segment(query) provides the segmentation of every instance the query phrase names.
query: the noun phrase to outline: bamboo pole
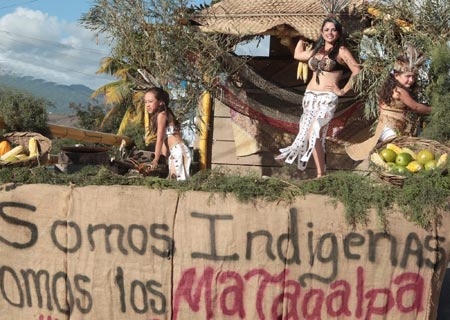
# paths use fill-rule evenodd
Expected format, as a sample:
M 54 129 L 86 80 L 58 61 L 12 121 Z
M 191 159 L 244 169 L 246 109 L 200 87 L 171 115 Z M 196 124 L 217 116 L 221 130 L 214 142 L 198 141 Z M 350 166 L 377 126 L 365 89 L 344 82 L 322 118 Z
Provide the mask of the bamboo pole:
M 208 168 L 208 148 L 209 132 L 209 128 L 211 113 L 211 109 L 212 105 L 211 100 L 211 94 L 208 92 L 204 92 L 201 98 L 201 109 L 202 113 L 201 114 L 200 133 L 199 142 L 200 170 L 204 170 Z
M 117 135 L 95 131 L 63 126 L 49 123 L 48 126 L 51 135 L 58 138 L 66 138 L 76 140 L 81 142 L 102 143 L 100 144 L 115 145 L 120 146 L 123 140 L 125 140 L 126 145 L 131 145 L 133 142 L 129 137 Z M 0 115 L 0 129 L 5 129 L 6 127 L 4 120 Z

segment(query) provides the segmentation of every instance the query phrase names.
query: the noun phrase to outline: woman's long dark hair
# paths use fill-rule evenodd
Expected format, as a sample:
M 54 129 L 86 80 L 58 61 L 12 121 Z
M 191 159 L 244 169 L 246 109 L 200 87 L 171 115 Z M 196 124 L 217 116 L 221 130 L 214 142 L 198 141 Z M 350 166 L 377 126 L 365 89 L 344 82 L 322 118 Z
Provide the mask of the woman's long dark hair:
M 169 95 L 164 89 L 157 87 L 153 87 L 149 89 L 144 93 L 149 93 L 149 92 L 153 93 L 156 99 L 156 100 L 161 101 L 164 103 L 163 104 L 159 106 L 157 110 L 152 114 L 152 126 L 155 131 L 157 130 L 157 115 L 160 113 L 165 111 L 168 115 L 167 120 L 168 123 L 170 118 L 172 118 L 174 123 L 175 123 L 175 126 L 179 127 L 179 123 L 175 115 L 171 109 L 169 107 L 170 99 Z
M 339 49 L 343 44 L 344 46 L 344 42 L 342 34 L 342 26 L 340 22 L 336 19 L 332 17 L 328 17 L 323 21 L 320 31 L 321 29 L 321 34 L 313 49 L 313 57 L 325 44 L 325 40 L 323 39 L 322 32 L 323 29 L 325 24 L 329 22 L 333 23 L 335 27 L 339 34 L 339 36 L 334 45 L 332 49 L 328 55 L 330 59 L 335 59 L 339 51 Z

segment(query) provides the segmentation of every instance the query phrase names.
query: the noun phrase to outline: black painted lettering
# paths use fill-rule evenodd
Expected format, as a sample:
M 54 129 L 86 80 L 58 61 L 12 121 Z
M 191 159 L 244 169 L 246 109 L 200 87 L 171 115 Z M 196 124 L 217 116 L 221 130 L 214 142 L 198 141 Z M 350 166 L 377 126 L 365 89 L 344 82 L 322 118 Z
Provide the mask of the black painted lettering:
M 51 233 L 51 237 L 52 241 L 56 248 L 66 253 L 74 253 L 78 251 L 81 247 L 82 243 L 82 236 L 81 231 L 78 225 L 74 222 L 68 222 L 64 220 L 57 220 L 52 224 Z M 67 247 L 58 240 L 57 234 L 57 230 L 59 227 L 63 227 L 67 229 L 69 228 L 74 230 L 75 243 L 71 249 Z M 64 233 L 65 236 L 63 242 L 66 244 L 69 232 L 68 230 L 67 233 Z M 71 238 L 73 237 L 68 237 Z
M 164 224 L 152 224 L 150 227 L 150 234 L 154 239 L 163 240 L 166 244 L 165 249 L 159 249 L 155 246 L 151 245 L 152 252 L 157 255 L 164 258 L 172 258 L 175 252 L 175 245 L 174 241 L 170 236 L 163 234 L 159 233 L 158 230 L 160 229 L 167 232 L 170 229 L 168 225 Z
M 117 284 L 119 291 L 119 296 L 121 312 L 124 313 L 126 312 L 126 301 L 125 296 L 126 294 L 124 284 L 124 275 L 123 270 L 121 267 L 117 267 L 116 271 L 115 282 Z
M 352 253 L 350 249 L 352 247 L 356 247 L 361 246 L 365 243 L 365 239 L 363 235 L 356 233 L 352 232 L 348 234 L 347 234 L 343 241 L 345 258 L 346 257 L 347 259 L 360 260 L 362 255 L 358 254 Z
M 143 314 L 147 312 L 148 308 L 147 299 L 147 292 L 145 286 L 141 281 L 135 280 L 131 282 L 130 297 L 130 303 L 134 311 L 139 314 Z M 137 287 L 141 293 L 142 305 L 141 309 L 138 307 L 136 302 L 138 294 L 136 294 Z
M 148 241 L 148 237 L 146 228 L 145 227 L 140 225 L 133 224 L 129 226 L 128 231 L 128 243 L 131 249 L 141 255 L 144 255 L 146 251 Z M 141 238 L 141 243 L 139 248 L 135 243 L 133 235 L 135 230 L 140 231 L 141 235 L 140 240 Z
M 336 236 L 332 233 L 326 233 L 320 237 L 317 247 L 317 258 L 319 262 L 326 263 L 331 262 L 332 266 L 332 271 L 330 277 L 323 277 L 313 273 L 306 273 L 299 277 L 299 281 L 304 288 L 306 285 L 306 279 L 315 279 L 321 282 L 328 284 L 335 280 L 337 275 L 339 251 Z M 329 244 L 326 244 L 327 240 L 329 240 Z M 328 254 L 324 253 L 329 250 Z
M 36 225 L 30 222 L 13 217 L 7 215 L 4 211 L 5 208 L 10 207 L 24 209 L 28 210 L 33 212 L 37 210 L 35 206 L 14 202 L 0 202 L 0 217 L 6 222 L 10 224 L 18 226 L 22 226 L 29 229 L 30 235 L 30 241 L 23 243 L 13 242 L 6 239 L 0 235 L 0 242 L 4 243 L 7 245 L 17 249 L 25 249 L 33 246 L 37 242 L 38 238 L 38 229 Z
M 16 307 L 23 308 L 24 306 L 24 295 L 23 290 L 20 283 L 19 278 L 14 270 L 10 267 L 6 266 L 2 266 L 0 269 L 0 288 L 3 298 L 11 305 Z M 17 293 L 12 294 L 12 296 L 19 297 L 19 301 L 15 302 L 8 296 L 7 288 L 9 292 L 10 292 L 17 288 Z M 6 276 L 6 273 L 9 273 L 15 283 L 13 289 L 9 284 L 12 282 L 8 281 L 8 286 L 5 280 Z
M 166 299 L 163 293 L 157 289 L 155 288 L 161 288 L 162 286 L 159 282 L 151 280 L 146 282 L 146 286 L 147 290 L 153 295 L 160 299 L 160 306 L 158 309 L 157 304 L 157 303 L 155 299 L 150 299 L 150 306 L 152 310 L 155 314 L 161 315 L 165 313 L 166 311 L 167 304 Z
M 194 252 L 190 255 L 193 259 L 198 258 L 209 260 L 218 261 L 235 261 L 239 259 L 239 254 L 235 253 L 231 255 L 221 256 L 217 254 L 216 239 L 216 227 L 215 225 L 217 220 L 233 220 L 233 215 L 212 215 L 193 212 L 190 214 L 195 218 L 208 219 L 210 223 L 209 224 L 210 248 L 210 253 L 206 253 Z
M 52 285 L 52 293 L 54 301 L 58 311 L 67 315 L 69 315 L 72 313 L 74 304 L 74 297 L 71 286 L 70 282 L 65 272 L 58 272 L 53 276 Z M 59 287 L 58 282 L 60 279 L 64 281 L 64 285 Z M 62 296 L 60 300 L 59 294 Z M 60 302 L 62 299 L 63 303 Z
M 415 233 L 409 233 L 407 238 L 405 242 L 405 248 L 404 246 L 403 256 L 400 265 L 403 269 L 407 266 L 410 254 L 411 255 L 416 256 L 417 260 L 416 263 L 417 267 L 421 268 L 423 265 L 424 260 L 423 255 L 423 247 L 421 242 L 417 234 Z
M 396 266 L 398 262 L 397 251 L 397 239 L 393 236 L 387 233 L 383 232 L 377 233 L 375 234 L 372 230 L 368 230 L 369 240 L 369 261 L 374 262 L 376 262 L 376 250 L 378 245 L 378 241 L 379 241 L 384 239 L 389 241 L 391 245 L 390 256 L 391 264 L 392 266 Z
M 298 239 L 297 215 L 296 209 L 290 209 L 290 226 L 287 233 L 282 234 L 279 238 L 277 242 L 277 248 L 280 259 L 284 262 L 289 265 L 293 263 L 300 264 L 301 262 L 300 257 L 300 253 Z M 283 248 L 283 242 L 286 241 L 292 245 L 292 257 L 288 258 L 284 255 Z M 286 245 L 286 252 L 290 251 Z
M 430 268 L 432 268 L 436 271 L 446 260 L 446 256 L 445 249 L 439 244 L 445 242 L 445 237 L 436 236 L 429 235 L 425 238 L 424 242 L 424 245 L 425 249 L 433 253 L 434 257 L 433 261 L 427 258 L 424 263 Z
M 90 283 L 90 278 L 84 275 L 77 274 L 74 278 L 74 282 L 75 288 L 83 297 L 84 298 L 76 298 L 76 305 L 78 309 L 81 313 L 86 314 L 90 312 L 92 308 L 93 304 L 93 299 L 91 294 L 89 291 L 82 287 L 82 283 Z M 85 301 L 85 306 L 81 304 Z
M 25 289 L 28 308 L 33 306 L 32 296 L 37 296 L 37 306 L 41 309 L 43 306 L 43 296 L 46 296 L 46 306 L 49 311 L 53 310 L 52 300 L 50 288 L 50 276 L 48 270 L 40 270 L 37 272 L 33 270 L 30 269 L 26 270 L 21 270 L 21 273 L 24 280 Z M 35 284 L 34 285 L 34 292 L 31 287 L 31 283 Z M 43 282 L 43 288 L 41 288 L 42 280 Z
M 124 246 L 124 239 L 125 229 L 122 225 L 118 224 L 114 224 L 110 225 L 102 224 L 94 225 L 90 224 L 88 227 L 88 238 L 90 245 L 91 251 L 94 251 L 96 247 L 93 235 L 96 232 L 100 230 L 104 231 L 105 247 L 106 253 L 111 253 L 112 251 L 110 240 L 110 236 L 115 229 L 118 233 L 117 240 L 117 247 L 123 255 L 127 255 L 128 253 L 127 249 Z
M 268 257 L 272 260 L 275 260 L 276 258 L 272 251 L 272 246 L 273 238 L 272 234 L 268 231 L 262 230 L 258 230 L 260 231 L 252 232 L 247 232 L 246 256 L 246 260 L 251 260 L 252 256 L 253 240 L 257 237 L 264 237 L 267 239 L 265 249 L 266 247 L 266 253 Z
M 314 263 L 315 253 L 314 255 L 313 240 L 313 231 L 308 231 L 308 242 L 309 260 L 309 265 L 311 265 L 311 267 Z M 307 225 L 307 227 L 312 229 L 314 225 L 310 222 L 308 222 Z

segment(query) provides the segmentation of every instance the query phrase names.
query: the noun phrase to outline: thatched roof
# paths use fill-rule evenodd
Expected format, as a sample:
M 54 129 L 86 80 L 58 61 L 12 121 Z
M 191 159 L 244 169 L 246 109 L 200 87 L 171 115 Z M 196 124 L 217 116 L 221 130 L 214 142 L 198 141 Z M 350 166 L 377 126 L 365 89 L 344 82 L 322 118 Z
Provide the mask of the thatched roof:
M 245 36 L 248 35 L 273 35 L 293 37 L 301 35 L 309 39 L 314 40 L 318 38 L 322 21 L 327 16 L 320 1 L 316 0 L 224 0 L 216 4 L 197 13 L 191 17 L 191 20 L 199 24 L 201 31 Z M 345 11 L 340 14 L 341 21 L 345 22 L 351 20 L 355 20 L 354 17 L 357 8 L 361 8 L 365 0 L 351 0 L 350 4 Z

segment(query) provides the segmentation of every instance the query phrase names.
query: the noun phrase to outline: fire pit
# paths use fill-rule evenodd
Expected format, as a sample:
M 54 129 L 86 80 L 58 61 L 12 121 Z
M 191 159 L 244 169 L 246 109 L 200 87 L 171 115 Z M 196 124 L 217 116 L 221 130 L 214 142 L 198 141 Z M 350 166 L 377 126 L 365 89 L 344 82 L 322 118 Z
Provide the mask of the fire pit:
M 109 148 L 99 147 L 76 146 L 62 147 L 58 156 L 58 162 L 55 166 L 61 171 L 65 173 L 71 173 L 79 170 L 87 165 L 109 165 L 110 157 L 108 153 L 110 150 Z

